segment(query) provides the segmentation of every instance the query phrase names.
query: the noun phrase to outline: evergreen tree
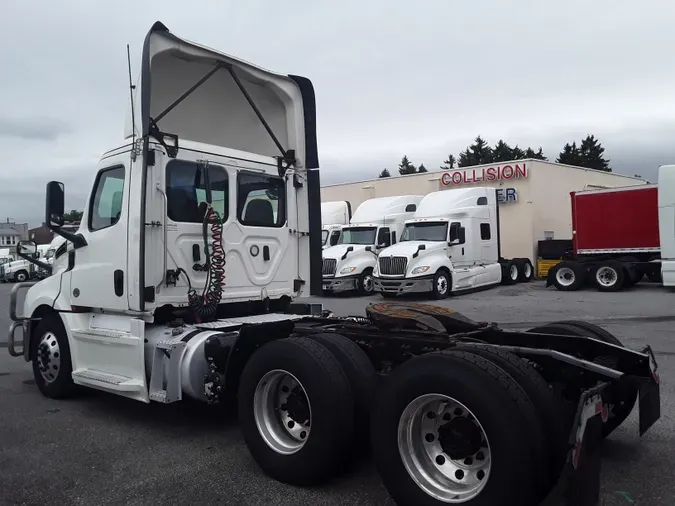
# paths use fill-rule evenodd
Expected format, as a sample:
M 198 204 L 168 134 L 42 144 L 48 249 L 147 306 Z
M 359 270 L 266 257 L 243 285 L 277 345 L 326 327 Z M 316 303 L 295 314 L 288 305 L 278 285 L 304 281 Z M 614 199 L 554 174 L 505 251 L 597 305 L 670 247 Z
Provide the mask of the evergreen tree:
M 414 174 L 417 170 L 415 166 L 411 163 L 407 157 L 407 155 L 404 155 L 399 166 L 399 174 L 403 175 L 410 174 Z
M 516 160 L 525 159 L 526 157 L 526 152 L 521 149 L 520 149 L 517 144 L 512 150 L 512 160 Z
M 577 166 L 581 166 L 582 160 L 581 161 L 580 151 L 575 142 L 571 143 L 573 144 L 566 143 L 563 149 L 556 160 L 557 163 L 572 165 Z
M 456 161 L 456 159 L 454 155 L 450 154 L 447 159 L 443 162 L 444 165 L 440 167 L 442 171 L 443 170 L 447 170 L 454 169 Z
M 423 163 L 418 167 L 417 172 L 419 173 L 428 172 Z
M 378 177 L 381 178 L 390 177 L 391 175 L 387 168 L 385 168 L 380 172 Z
M 474 143 L 467 148 L 464 152 L 460 153 L 458 165 L 460 167 L 491 163 L 493 160 L 493 154 L 492 149 L 484 139 L 479 135 L 474 139 Z
M 529 146 L 525 152 L 525 154 L 524 158 L 530 158 L 542 160 L 549 160 L 544 156 L 542 148 L 540 147 L 538 151 L 536 152 L 531 148 Z
M 609 160 L 607 160 L 603 157 L 604 149 L 598 141 L 593 135 L 587 135 L 587 137 L 582 140 L 579 150 L 582 166 L 588 168 L 610 172 L 613 170 L 609 167 Z
M 502 162 L 509 161 L 514 159 L 513 154 L 513 150 L 507 143 L 502 140 L 500 140 L 495 146 L 492 152 L 492 162 Z

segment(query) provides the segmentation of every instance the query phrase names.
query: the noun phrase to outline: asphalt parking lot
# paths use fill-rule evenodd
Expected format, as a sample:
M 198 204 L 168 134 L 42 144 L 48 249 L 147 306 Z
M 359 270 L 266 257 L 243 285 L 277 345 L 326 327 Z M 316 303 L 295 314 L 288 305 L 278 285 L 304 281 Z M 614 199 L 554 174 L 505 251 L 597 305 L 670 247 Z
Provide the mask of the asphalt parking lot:
M 246 451 L 233 414 L 190 404 L 175 405 L 143 404 L 94 391 L 77 400 L 55 401 L 42 397 L 34 385 L 29 364 L 7 355 L 5 330 L 9 324 L 8 298 L 11 285 L 0 285 L 0 411 L 0 504 L 160 504 L 296 505 L 393 505 L 369 460 L 358 463 L 351 472 L 320 488 L 300 489 L 281 484 L 264 476 Z M 589 291 L 561 293 L 538 282 L 446 299 L 442 303 L 474 319 L 502 323 L 509 328 L 529 328 L 539 323 L 575 318 L 591 321 L 607 328 L 631 348 L 650 343 L 656 352 L 661 380 L 662 418 L 640 441 L 637 423 L 637 410 L 603 445 L 602 497 L 604 506 L 624 505 L 663 506 L 675 504 L 675 481 L 670 478 L 675 467 L 675 373 L 672 366 L 675 353 L 675 292 L 647 284 L 637 285 L 632 291 L 609 294 Z M 362 314 L 369 301 L 382 300 L 377 296 L 366 298 L 340 296 L 316 299 L 337 314 Z

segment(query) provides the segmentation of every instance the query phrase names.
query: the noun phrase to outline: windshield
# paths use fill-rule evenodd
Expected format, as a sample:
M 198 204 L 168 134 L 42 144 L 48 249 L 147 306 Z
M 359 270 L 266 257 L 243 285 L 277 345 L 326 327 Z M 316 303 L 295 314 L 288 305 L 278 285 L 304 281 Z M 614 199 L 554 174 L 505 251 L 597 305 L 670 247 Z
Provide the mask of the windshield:
M 325 245 L 328 239 L 329 235 L 329 234 L 328 230 L 322 230 L 322 244 Z
M 371 245 L 375 244 L 376 231 L 376 227 L 351 227 L 347 228 L 343 228 L 339 239 L 338 244 Z
M 415 223 L 406 225 L 402 236 L 401 241 L 447 241 L 447 233 L 448 223 L 431 222 L 429 223 Z

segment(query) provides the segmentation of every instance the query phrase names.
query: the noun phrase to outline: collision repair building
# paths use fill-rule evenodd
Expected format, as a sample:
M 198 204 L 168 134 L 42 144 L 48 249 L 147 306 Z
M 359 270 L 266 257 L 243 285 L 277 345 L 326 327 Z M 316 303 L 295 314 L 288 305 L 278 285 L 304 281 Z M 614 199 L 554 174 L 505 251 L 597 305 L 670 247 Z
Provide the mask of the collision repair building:
M 501 255 L 508 258 L 527 257 L 536 265 L 538 241 L 549 239 L 572 239 L 571 205 L 570 192 L 598 188 L 607 188 L 647 184 L 645 180 L 619 174 L 532 159 L 521 160 L 438 171 L 322 186 L 321 191 L 322 202 L 343 200 L 350 201 L 353 210 L 363 201 L 376 197 L 417 194 L 421 196 L 434 191 L 473 186 L 486 186 L 498 189 L 498 199 L 500 203 L 500 222 Z

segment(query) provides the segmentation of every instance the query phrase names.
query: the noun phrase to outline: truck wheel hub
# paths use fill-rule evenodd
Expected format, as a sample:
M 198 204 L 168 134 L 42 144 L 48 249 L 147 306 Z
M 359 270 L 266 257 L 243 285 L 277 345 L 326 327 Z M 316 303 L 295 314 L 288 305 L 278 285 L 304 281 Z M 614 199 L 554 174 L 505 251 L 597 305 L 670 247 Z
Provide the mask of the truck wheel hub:
M 311 406 L 303 386 L 295 376 L 284 370 L 276 369 L 266 373 L 259 381 L 254 394 L 254 419 L 261 437 L 272 450 L 283 455 L 289 455 L 297 452 L 303 447 L 309 437 L 311 428 Z
M 447 503 L 464 503 L 478 496 L 484 488 L 488 480 L 491 467 L 491 453 L 488 439 L 480 423 L 469 409 L 457 400 L 441 394 L 425 394 L 413 400 L 404 410 L 399 421 L 398 432 L 399 453 L 406 469 L 411 477 L 422 490 L 439 501 Z
M 573 270 L 568 267 L 563 267 L 558 270 L 556 274 L 556 278 L 559 284 L 563 286 L 569 286 L 573 284 L 575 279 L 575 275 Z
M 478 452 L 481 446 L 482 438 L 480 429 L 471 421 L 465 417 L 458 416 L 449 422 L 442 425 L 438 428 L 438 436 L 439 442 L 444 453 L 454 460 L 461 459 L 471 456 Z
M 56 380 L 60 367 L 60 352 L 58 342 L 54 334 L 50 332 L 46 332 L 41 338 L 37 348 L 37 364 L 41 374 L 46 383 L 50 383 Z

